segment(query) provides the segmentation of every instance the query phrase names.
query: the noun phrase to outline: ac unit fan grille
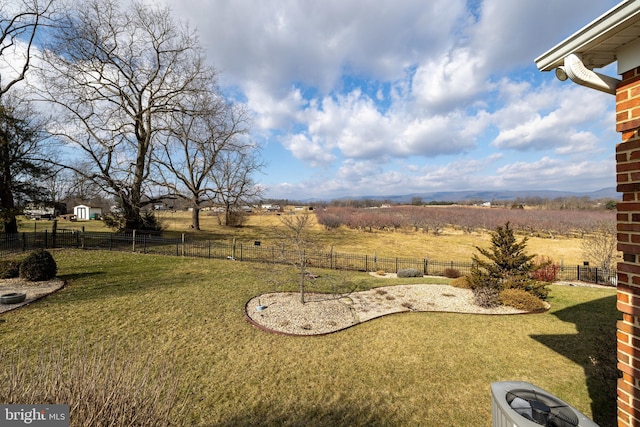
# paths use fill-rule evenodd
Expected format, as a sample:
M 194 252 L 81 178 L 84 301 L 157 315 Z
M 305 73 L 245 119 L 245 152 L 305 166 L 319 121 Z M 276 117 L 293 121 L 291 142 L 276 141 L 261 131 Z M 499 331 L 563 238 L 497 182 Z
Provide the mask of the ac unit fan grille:
M 513 390 L 508 392 L 505 396 L 508 404 L 518 413 L 524 417 L 538 424 L 548 427 L 579 427 L 579 421 L 575 413 L 566 404 L 548 395 L 537 392 L 534 390 Z

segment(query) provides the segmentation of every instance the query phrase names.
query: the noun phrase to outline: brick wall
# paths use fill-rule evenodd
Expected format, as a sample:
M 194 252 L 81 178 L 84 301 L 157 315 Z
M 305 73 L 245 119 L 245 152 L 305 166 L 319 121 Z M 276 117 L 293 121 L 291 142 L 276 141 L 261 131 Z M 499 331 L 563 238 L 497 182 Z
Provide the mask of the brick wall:
M 622 82 L 617 89 L 616 102 L 616 130 L 621 133 L 621 141 L 616 148 L 616 169 L 617 191 L 622 193 L 622 201 L 618 205 L 617 221 L 618 239 L 618 248 L 623 254 L 623 261 L 618 264 L 618 279 L 617 306 L 623 315 L 623 320 L 619 321 L 617 327 L 618 369 L 622 372 L 622 376 L 618 381 L 618 426 L 640 426 L 640 68 L 626 72 L 622 77 Z

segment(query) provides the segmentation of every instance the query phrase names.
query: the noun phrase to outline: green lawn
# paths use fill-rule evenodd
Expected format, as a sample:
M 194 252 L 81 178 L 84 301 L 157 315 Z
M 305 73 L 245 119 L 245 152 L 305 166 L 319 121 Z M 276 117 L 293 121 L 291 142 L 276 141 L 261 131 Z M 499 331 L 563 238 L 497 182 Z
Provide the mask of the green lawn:
M 91 251 L 55 251 L 60 277 L 68 281 L 66 288 L 32 305 L 0 315 L 0 350 L 34 352 L 61 341 L 66 346 L 112 343 L 120 348 L 119 354 L 131 363 L 149 356 L 165 364 L 168 356 L 175 362 L 175 380 L 187 401 L 188 417 L 182 421 L 187 425 L 214 426 L 284 425 L 293 426 L 409 426 L 491 426 L 490 382 L 511 380 L 529 381 L 561 397 L 603 426 L 615 426 L 615 322 L 617 318 L 614 289 L 551 286 L 551 310 L 545 314 L 514 316 L 485 316 L 436 313 L 407 313 L 380 318 L 337 333 L 320 337 L 291 337 L 267 334 L 249 325 L 244 318 L 244 304 L 255 295 L 276 290 L 265 277 L 265 269 L 249 263 Z M 350 277 L 362 289 L 399 283 L 392 279 L 377 279 L 359 272 Z M 0 378 L 10 369 L 6 364 L 0 366 Z M 291 291 L 296 287 L 295 274 L 292 270 Z

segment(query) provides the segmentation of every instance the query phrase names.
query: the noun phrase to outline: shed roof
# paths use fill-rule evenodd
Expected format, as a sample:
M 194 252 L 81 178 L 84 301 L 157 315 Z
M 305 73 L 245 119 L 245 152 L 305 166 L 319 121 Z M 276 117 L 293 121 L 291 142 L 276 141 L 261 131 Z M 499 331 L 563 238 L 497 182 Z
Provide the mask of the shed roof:
M 640 0 L 627 0 L 620 3 L 566 39 L 535 59 L 538 69 L 542 71 L 550 71 L 562 65 L 566 56 L 570 54 L 578 54 L 587 68 L 591 69 L 604 67 L 618 60 L 618 69 L 619 75 L 639 65 L 630 65 L 636 61 L 627 62 L 620 60 L 624 55 L 624 50 L 635 42 L 640 44 Z

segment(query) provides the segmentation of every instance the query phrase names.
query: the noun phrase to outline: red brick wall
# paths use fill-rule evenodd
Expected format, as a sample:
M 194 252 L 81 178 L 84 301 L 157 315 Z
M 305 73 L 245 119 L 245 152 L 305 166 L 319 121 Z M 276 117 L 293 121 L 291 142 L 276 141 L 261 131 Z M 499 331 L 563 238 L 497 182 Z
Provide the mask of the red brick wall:
M 622 377 L 618 381 L 618 426 L 640 426 L 640 67 L 624 73 L 622 82 L 617 89 L 616 102 L 616 130 L 622 134 L 621 142 L 616 146 L 616 171 L 617 189 L 622 195 L 622 201 L 618 205 L 617 223 L 618 237 L 618 249 L 623 252 L 623 261 L 618 264 L 618 280 L 617 307 L 623 314 L 623 320 L 619 321 L 617 327 L 618 368 L 622 373 Z

